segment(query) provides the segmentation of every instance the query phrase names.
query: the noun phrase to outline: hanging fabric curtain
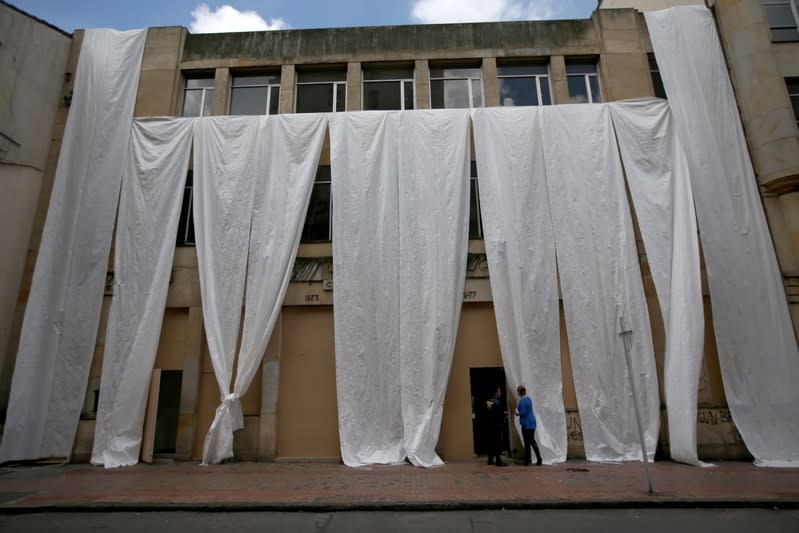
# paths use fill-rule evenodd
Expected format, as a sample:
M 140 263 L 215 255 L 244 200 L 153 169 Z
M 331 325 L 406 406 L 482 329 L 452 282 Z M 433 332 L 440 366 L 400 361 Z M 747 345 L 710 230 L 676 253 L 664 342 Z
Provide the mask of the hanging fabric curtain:
M 558 286 L 555 256 L 555 249 L 546 179 L 541 131 L 541 110 L 533 107 L 518 108 L 486 108 L 472 110 L 474 130 L 481 212 L 492 294 L 504 367 L 512 385 L 524 384 L 534 402 L 538 425 L 536 435 L 545 464 L 566 461 L 567 439 L 565 414 L 562 392 Z
M 583 434 L 586 458 L 591 461 L 641 460 L 641 451 L 629 375 L 636 379 L 635 387 L 642 412 L 644 436 L 648 456 L 653 459 L 659 428 L 659 399 L 653 346 L 631 219 L 624 186 L 621 166 L 608 110 L 605 105 L 581 104 L 543 108 L 543 143 L 550 201 L 572 368 Z M 632 367 L 628 375 L 622 336 L 623 331 L 632 331 L 630 354 Z
M 225 428 L 215 429 L 213 424 L 206 438 L 203 455 L 203 463 L 217 463 L 225 457 L 208 456 L 208 450 L 227 449 L 227 442 L 209 442 L 209 436 L 230 437 L 232 450 L 232 432 L 243 426 L 240 403 L 229 391 L 242 311 L 243 295 L 253 203 L 255 177 L 264 173 L 258 151 L 262 145 L 260 122 L 263 117 L 205 117 L 196 121 L 194 144 L 194 195 L 193 210 L 204 323 L 211 361 L 220 391 L 222 403 L 217 409 L 214 421 L 218 424 L 226 424 Z
M 114 291 L 107 327 L 100 390 L 91 463 L 109 468 L 136 464 L 139 458 L 143 424 L 149 385 L 160 336 L 175 245 L 175 239 L 189 160 L 194 119 L 159 119 L 140 119 L 133 123 L 125 173 L 123 177 L 114 254 Z
M 86 30 L 77 67 L 73 97 L 64 135 L 46 221 L 26 309 L 0 449 L 0 462 L 55 457 L 70 457 L 95 346 L 124 159 L 130 134 L 146 30 L 121 32 L 104 30 Z
M 667 411 L 670 455 L 676 461 L 696 465 L 706 465 L 697 459 L 696 434 L 697 400 L 704 334 L 704 322 L 697 228 L 690 180 L 684 152 L 677 139 L 668 103 L 660 100 L 637 100 L 609 104 L 614 126 L 650 269 L 659 301 L 665 329 L 664 391 Z
M 398 154 L 399 112 L 362 112 L 330 115 L 332 203 L 335 207 L 332 215 L 335 330 L 336 376 L 340 445 L 343 462 L 350 467 L 377 463 L 392 464 L 404 461 L 402 412 L 400 386 L 399 291 Z
M 448 384 L 463 297 L 468 246 L 469 194 L 469 116 L 467 110 L 443 110 L 439 111 L 409 111 L 400 114 L 399 167 L 399 308 L 401 405 L 404 430 L 404 453 L 414 466 L 430 467 L 444 464 L 435 451 L 439 436 L 445 395 Z
M 252 221 L 249 237 L 249 248 L 238 252 L 247 258 L 247 273 L 244 323 L 240 350 L 238 355 L 236 378 L 232 392 L 223 391 L 224 398 L 206 437 L 203 459 L 203 464 L 216 463 L 233 457 L 233 431 L 243 428 L 239 400 L 246 392 L 260 364 L 276 322 L 290 278 L 300 239 L 303 222 L 309 201 L 326 129 L 327 117 L 323 114 L 263 116 L 258 122 L 258 150 L 252 157 L 259 159 L 253 192 Z
M 799 418 L 796 414 L 799 401 L 799 354 L 780 272 L 760 199 L 737 108 L 712 14 L 704 6 L 686 6 L 645 14 L 653 46 L 674 117 L 677 133 L 684 147 L 690 171 L 713 311 L 713 322 L 726 398 L 733 420 L 747 447 L 760 466 L 797 466 L 799 462 Z

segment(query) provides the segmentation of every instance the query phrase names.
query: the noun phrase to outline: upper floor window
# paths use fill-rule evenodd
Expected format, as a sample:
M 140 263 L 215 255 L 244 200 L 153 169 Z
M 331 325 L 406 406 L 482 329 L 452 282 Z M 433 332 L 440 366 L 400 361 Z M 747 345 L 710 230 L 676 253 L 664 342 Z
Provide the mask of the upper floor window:
M 600 92 L 597 65 L 595 62 L 575 62 L 566 64 L 567 79 L 570 101 L 570 103 L 598 103 L 602 101 Z
M 654 94 L 657 98 L 667 99 L 665 88 L 663 84 L 658 65 L 654 56 L 654 54 L 649 54 L 648 57 L 650 73 L 653 86 Z
M 446 67 L 430 67 L 430 76 L 431 107 L 435 109 L 442 108 L 474 108 L 483 106 L 483 92 L 480 68 Z
M 412 68 L 369 68 L 363 70 L 363 110 L 414 110 L 414 76 Z
M 184 92 L 183 117 L 189 117 L 210 116 L 214 89 L 214 78 L 190 78 L 186 80 Z
M 331 171 L 329 165 L 319 165 L 317 171 L 301 237 L 301 242 L 330 242 L 332 238 L 331 217 L 332 213 L 331 190 Z
M 766 12 L 767 19 L 773 41 L 792 41 L 799 40 L 799 0 L 764 0 L 763 2 Z
M 799 77 L 792 78 L 787 78 L 785 80 L 790 99 L 792 106 L 795 119 L 797 123 L 797 127 L 799 128 Z
M 252 115 L 277 114 L 279 107 L 280 75 L 275 73 L 270 75 L 244 76 L 234 76 L 232 84 L 230 110 L 230 115 Z
M 513 65 L 502 65 L 497 67 L 497 72 L 499 91 L 499 101 L 501 106 L 528 106 L 551 105 L 551 95 L 549 83 L 548 69 L 547 65 Z
M 329 112 L 346 111 L 346 71 L 336 70 L 321 70 L 319 71 L 297 71 L 296 95 L 295 112 L 300 113 Z

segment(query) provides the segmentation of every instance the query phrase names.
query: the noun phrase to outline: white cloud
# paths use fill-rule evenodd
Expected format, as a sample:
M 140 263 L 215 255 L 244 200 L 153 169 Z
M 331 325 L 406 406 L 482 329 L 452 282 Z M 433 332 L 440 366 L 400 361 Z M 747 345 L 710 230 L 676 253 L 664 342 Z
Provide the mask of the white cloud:
M 489 21 L 522 20 L 520 19 L 535 20 L 552 18 L 555 14 L 554 0 L 414 0 L 412 5 L 411 16 L 415 22 L 424 23 L 484 22 Z
M 190 25 L 190 32 L 195 33 L 208 33 L 254 31 L 277 30 L 287 28 L 288 24 L 281 18 L 272 18 L 268 22 L 255 11 L 239 11 L 230 5 L 224 5 L 213 11 L 203 2 L 195 8 L 191 13 L 193 20 Z

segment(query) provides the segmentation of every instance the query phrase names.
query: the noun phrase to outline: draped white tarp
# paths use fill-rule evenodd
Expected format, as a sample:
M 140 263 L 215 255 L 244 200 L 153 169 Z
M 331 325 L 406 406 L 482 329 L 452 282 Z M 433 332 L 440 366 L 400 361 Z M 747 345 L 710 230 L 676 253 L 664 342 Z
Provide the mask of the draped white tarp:
M 332 199 L 334 207 L 332 215 L 335 330 L 336 376 L 340 443 L 343 462 L 350 467 L 376 463 L 390 464 L 403 462 L 403 428 L 400 385 L 399 292 L 399 235 L 398 146 L 400 118 L 398 112 L 363 112 L 331 115 L 330 120 Z
M 554 241 L 547 188 L 541 131 L 541 111 L 537 107 L 520 108 L 485 108 L 472 111 L 479 182 L 481 213 L 494 307 L 503 363 L 513 389 L 523 382 L 534 402 L 538 425 L 536 435 L 545 464 L 566 461 L 567 445 L 566 423 L 562 392 L 558 286 Z
M 796 466 L 799 462 L 799 386 L 799 353 L 778 265 L 763 210 L 737 109 L 712 14 L 704 6 L 686 6 L 645 14 L 652 44 L 670 102 L 678 135 L 684 147 L 689 166 L 708 279 L 721 372 L 731 415 L 745 443 L 759 465 L 774 466 Z
M 440 430 L 445 392 L 447 388 L 463 297 L 468 245 L 469 197 L 469 114 L 463 110 L 405 112 L 401 114 L 399 173 L 399 315 L 402 417 L 404 426 L 404 452 L 413 465 L 427 467 L 444 464 L 435 452 Z
M 210 430 L 206 438 L 203 456 L 203 463 L 217 463 L 226 457 L 207 456 L 208 450 L 225 449 L 228 443 L 209 442 L 208 435 L 230 436 L 232 447 L 232 432 L 244 425 L 240 404 L 229 391 L 242 311 L 243 296 L 252 213 L 255 178 L 263 172 L 262 159 L 256 156 L 260 145 L 260 117 L 205 117 L 196 121 L 194 143 L 194 197 L 193 210 L 204 323 L 212 365 L 219 387 L 222 401 L 214 418 L 229 426 L 216 432 Z
M 659 429 L 659 402 L 656 370 L 648 315 L 620 161 L 607 106 L 583 104 L 545 107 L 543 111 L 544 152 L 555 241 L 572 367 L 587 459 L 593 461 L 641 460 L 640 442 L 621 332 L 631 331 L 631 370 L 642 414 L 644 437 L 648 455 L 653 458 Z
M 253 192 L 252 222 L 249 234 L 249 249 L 240 250 L 239 254 L 247 257 L 247 271 L 244 324 L 233 391 L 223 390 L 224 398 L 206 437 L 202 463 L 216 463 L 233 456 L 233 431 L 243 428 L 239 400 L 247 390 L 259 366 L 275 325 L 290 278 L 300 239 L 303 221 L 307 208 L 326 130 L 327 118 L 325 114 L 303 114 L 262 117 L 258 119 L 259 137 L 257 144 L 258 152 L 247 156 L 259 159 Z
M 335 332 L 339 427 L 343 463 L 353 467 L 374 463 L 395 464 L 407 458 L 417 467 L 443 464 L 435 453 L 462 298 L 467 251 L 469 156 L 467 110 L 349 113 L 330 117 L 333 206 Z
M 96 339 L 122 171 L 130 133 L 146 30 L 120 32 L 104 29 L 85 31 L 77 68 L 72 102 L 66 125 L 47 217 L 26 309 L 9 401 L 0 455 L 0 461 L 34 459 L 52 456 L 69 457 L 73 445 Z
M 664 101 L 648 99 L 609 104 L 628 183 L 662 314 L 665 330 L 664 390 L 668 420 L 670 454 L 675 461 L 704 466 L 697 458 L 696 434 L 697 401 L 704 333 L 704 322 L 697 227 L 687 162 L 683 150 L 678 141 L 668 103 Z
M 91 462 L 108 468 L 137 464 L 139 457 L 144 417 L 151 375 L 159 340 L 175 246 L 175 239 L 190 153 L 194 119 L 159 119 L 136 120 L 133 125 L 120 198 L 114 259 L 114 290 L 107 328 L 93 450 Z

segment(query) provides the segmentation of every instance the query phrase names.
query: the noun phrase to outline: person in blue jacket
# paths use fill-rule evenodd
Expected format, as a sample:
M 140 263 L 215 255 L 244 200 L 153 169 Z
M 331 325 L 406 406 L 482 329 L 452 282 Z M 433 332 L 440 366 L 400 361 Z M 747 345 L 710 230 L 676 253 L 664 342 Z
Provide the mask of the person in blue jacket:
M 538 445 L 535 440 L 535 430 L 537 426 L 537 422 L 534 413 L 532 399 L 526 395 L 526 388 L 522 385 L 517 386 L 517 392 L 520 398 L 519 402 L 517 406 L 516 415 L 519 416 L 525 450 L 525 466 L 531 465 L 531 447 L 535 454 L 537 459 L 536 464 L 538 466 L 542 465 L 542 460 Z

